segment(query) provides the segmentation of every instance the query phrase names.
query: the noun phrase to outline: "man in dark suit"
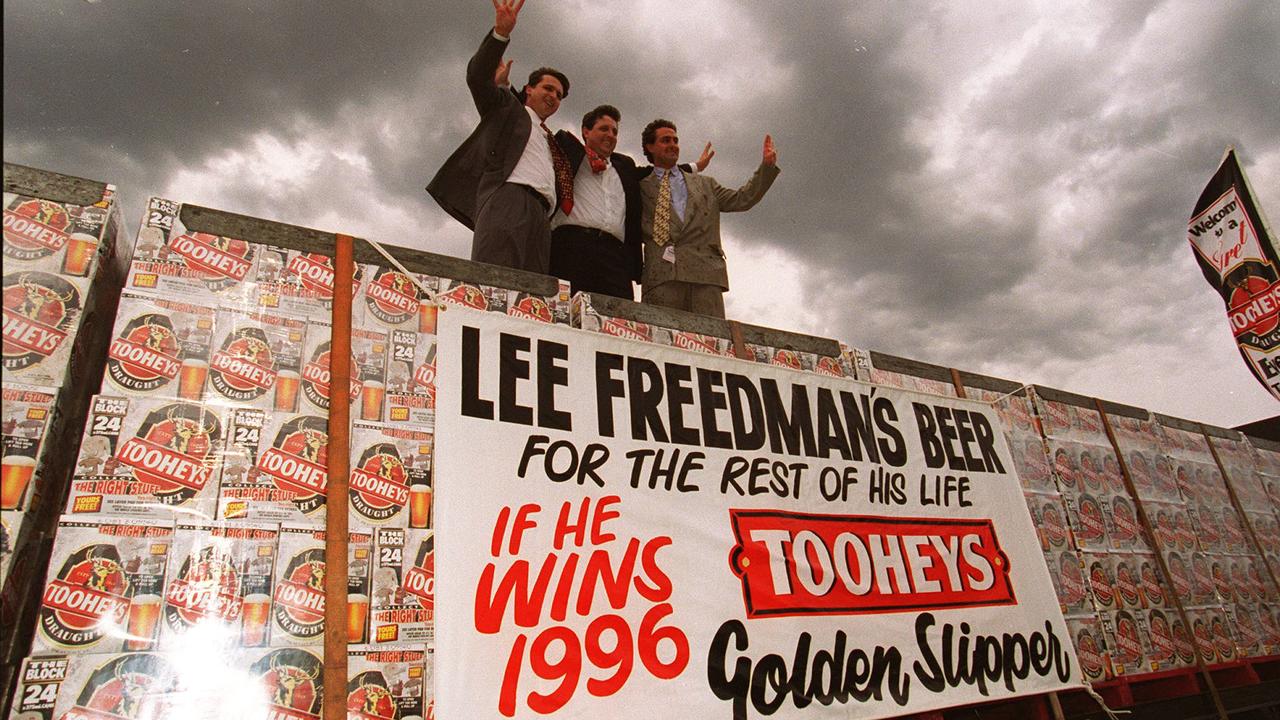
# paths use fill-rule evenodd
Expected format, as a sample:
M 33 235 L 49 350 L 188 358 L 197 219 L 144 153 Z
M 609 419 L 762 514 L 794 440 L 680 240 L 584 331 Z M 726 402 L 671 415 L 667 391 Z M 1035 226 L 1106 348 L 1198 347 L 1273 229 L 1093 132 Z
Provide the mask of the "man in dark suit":
M 572 174 L 568 161 L 543 122 L 554 114 L 570 88 L 566 75 L 550 68 L 540 68 L 531 73 L 521 98 L 496 83 L 499 67 L 509 71 L 510 63 L 503 65 L 502 58 L 524 0 L 493 0 L 496 23 L 468 64 L 465 78 L 480 117 L 480 124 L 444 164 L 426 189 L 445 211 L 474 231 L 471 260 L 545 273 L 550 269 L 550 214 L 557 206 L 569 210 L 572 205 Z

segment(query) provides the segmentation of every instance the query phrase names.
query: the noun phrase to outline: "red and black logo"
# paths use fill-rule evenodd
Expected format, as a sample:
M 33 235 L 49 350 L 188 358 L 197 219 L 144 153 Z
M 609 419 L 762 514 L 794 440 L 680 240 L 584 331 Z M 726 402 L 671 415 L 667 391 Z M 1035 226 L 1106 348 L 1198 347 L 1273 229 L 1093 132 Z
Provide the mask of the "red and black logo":
M 1141 528 L 1134 507 L 1127 497 L 1117 495 L 1112 498 L 1111 509 L 1113 523 L 1112 540 L 1120 546 L 1129 546 L 1138 540 L 1141 532 Z
M 420 293 L 412 278 L 395 270 L 381 269 L 365 288 L 366 305 L 371 314 L 380 321 L 389 325 L 399 325 L 417 317 L 420 304 Z
M 1111 570 L 1103 560 L 1096 560 L 1090 564 L 1089 573 L 1089 584 L 1094 598 L 1101 609 L 1115 609 L 1118 605 Z
M 647 342 L 652 342 L 653 332 L 651 326 L 645 323 L 621 318 L 608 317 L 603 320 L 600 330 L 602 333 L 626 339 Z
M 63 205 L 45 200 L 30 198 L 20 198 L 3 211 L 3 253 L 6 258 L 22 261 L 33 261 L 53 254 L 61 250 L 68 242 L 72 219 Z
M 434 535 L 426 537 L 419 546 L 414 565 L 406 571 L 402 584 L 402 588 L 405 592 L 414 597 L 423 609 L 432 613 L 434 609 Z
M 1195 648 L 1185 626 L 1179 618 L 1173 617 L 1171 624 L 1171 632 L 1173 639 L 1173 644 L 1175 655 L 1182 664 L 1193 664 L 1195 661 Z
M 1150 658 L 1153 662 L 1164 663 L 1172 661 L 1175 656 L 1175 646 L 1172 629 L 1168 618 L 1163 611 L 1157 609 L 1151 611 L 1148 616 L 1148 634 L 1150 641 Z
M 261 328 L 250 326 L 234 329 L 223 343 L 222 347 L 211 355 L 209 367 L 209 383 L 218 393 L 235 402 L 250 402 L 262 396 L 274 387 L 277 376 L 276 360 L 268 338 Z
M 1214 647 L 1220 660 L 1228 661 L 1234 659 L 1236 655 L 1236 645 L 1224 616 L 1220 614 L 1214 614 L 1210 626 L 1210 632 Z
M 551 308 L 544 298 L 526 294 L 521 294 L 514 305 L 509 308 L 508 314 L 513 316 L 551 324 L 554 320 Z
M 1141 604 L 1140 583 L 1138 572 L 1134 568 L 1134 563 L 1132 559 L 1125 557 L 1118 557 L 1115 562 L 1115 587 L 1120 601 L 1125 607 L 1136 608 Z
M 181 632 L 209 617 L 228 624 L 238 624 L 243 610 L 240 577 L 232 557 L 214 547 L 204 547 L 196 555 L 187 555 L 177 576 L 170 582 L 165 594 L 164 618 L 170 627 Z
M 288 635 L 296 639 L 307 639 L 318 637 L 324 630 L 325 596 L 325 559 L 324 548 L 317 547 L 305 550 L 291 558 L 282 578 L 278 582 L 274 592 L 273 612 L 277 625 Z
M 331 344 L 328 340 L 318 345 L 309 361 L 304 364 L 301 374 L 302 390 L 310 402 L 321 409 L 330 408 Z M 358 366 L 353 357 L 351 365 L 350 395 L 348 401 L 354 401 L 361 393 L 362 383 L 359 377 Z
M 193 232 L 176 236 L 170 243 L 171 252 L 183 258 L 187 267 L 212 290 L 219 291 L 237 285 L 249 275 L 256 252 L 255 245 L 242 240 L 198 232 Z
M 12 273 L 3 278 L 3 368 L 7 371 L 22 370 L 37 364 L 54 353 L 73 330 L 82 305 L 81 293 L 74 285 L 58 275 L 36 271 Z
M 41 631 L 55 643 L 73 649 L 88 647 L 99 641 L 107 629 L 126 627 L 133 590 L 130 580 L 122 565 L 117 548 L 109 544 L 96 544 L 82 548 L 71 555 L 45 587 L 40 611 L 39 624 Z
M 271 652 L 255 663 L 250 670 L 251 675 L 261 680 L 261 684 L 270 699 L 269 717 L 278 720 L 316 720 L 322 713 L 323 694 L 322 662 L 317 656 L 301 648 L 282 648 Z
M 1084 602 L 1087 597 L 1087 585 L 1078 559 L 1074 551 L 1069 550 L 1062 553 L 1058 560 L 1058 573 L 1054 576 L 1058 583 L 1061 604 L 1065 607 L 1075 607 Z
M 1133 614 L 1127 611 L 1119 611 L 1115 617 L 1115 633 L 1117 660 L 1120 664 L 1131 667 L 1135 666 L 1144 659 L 1144 651 L 1138 623 Z
M 164 386 L 178 376 L 181 369 L 181 346 L 173 328 L 171 318 L 161 313 L 146 313 L 130 321 L 117 338 L 113 339 L 108 352 L 107 371 L 112 380 L 122 387 L 139 392 L 148 392 Z
M 489 300 L 480 289 L 474 286 L 465 284 L 460 284 L 437 296 L 439 300 L 449 302 L 453 304 L 480 310 L 488 310 Z
M 327 420 L 323 417 L 308 415 L 299 415 L 285 422 L 278 431 L 270 447 L 264 451 L 257 461 L 258 470 L 271 478 L 276 487 L 295 494 L 292 501 L 303 514 L 310 514 L 324 506 L 327 487 L 327 445 L 328 441 Z
M 397 514 L 405 507 L 409 498 L 408 473 L 397 446 L 390 442 L 379 442 L 364 450 L 361 454 L 356 467 L 352 469 L 349 482 L 349 492 L 352 508 L 361 516 L 375 523 L 385 521 Z
M 1080 496 L 1077 502 L 1077 513 L 1079 526 L 1077 534 L 1077 540 L 1082 547 L 1093 547 L 1104 543 L 1107 536 L 1105 522 L 1101 507 L 1097 499 L 1091 495 L 1085 494 Z
M 129 653 L 114 658 L 96 669 L 89 677 L 76 700 L 75 708 L 63 716 L 63 720 L 103 720 L 120 718 L 131 720 L 166 717 L 170 715 L 171 708 L 169 704 L 178 691 L 178 678 L 172 667 L 162 656 L 150 653 Z
M 1068 530 L 1057 500 L 1057 496 L 1053 496 L 1055 499 L 1045 501 L 1041 508 L 1041 514 L 1039 528 L 1048 546 L 1052 548 L 1060 548 L 1066 546 L 1068 539 Z
M 124 441 L 116 450 L 115 460 L 132 469 L 136 482 L 155 487 L 151 492 L 164 504 L 177 506 L 185 503 L 201 491 L 212 478 L 222 435 L 221 423 L 217 414 L 207 407 L 195 404 L 178 402 L 156 408 L 145 417 L 135 436 Z
M 368 670 L 358 674 L 348 682 L 347 713 L 348 720 L 395 720 L 398 716 L 398 708 L 382 672 L 374 670 Z
M 1087 679 L 1096 680 L 1103 678 L 1105 671 L 1105 659 L 1102 649 L 1102 645 L 1095 636 L 1093 627 L 1081 627 L 1076 635 L 1076 652 L 1083 672 Z
M 333 261 L 329 256 L 316 253 L 306 253 L 295 256 L 290 260 L 287 270 L 296 278 L 299 285 L 304 291 L 312 293 L 323 301 L 332 301 L 333 296 L 335 272 Z M 353 298 L 358 290 L 363 271 L 361 265 L 355 265 L 353 274 L 352 289 Z

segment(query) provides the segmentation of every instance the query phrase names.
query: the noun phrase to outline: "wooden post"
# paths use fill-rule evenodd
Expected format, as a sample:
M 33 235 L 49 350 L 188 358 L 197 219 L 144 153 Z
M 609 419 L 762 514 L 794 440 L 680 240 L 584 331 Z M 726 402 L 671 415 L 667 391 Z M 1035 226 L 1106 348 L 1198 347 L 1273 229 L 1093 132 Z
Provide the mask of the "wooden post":
M 324 674 L 324 720 L 346 720 L 347 653 L 348 531 L 349 434 L 350 406 L 343 389 L 350 387 L 351 365 L 352 282 L 353 272 L 353 237 L 338 234 L 336 244 L 330 363 L 330 404 L 328 424 L 327 468 L 328 476 L 326 508 Z
M 1199 646 L 1192 635 L 1192 626 L 1181 599 L 1176 593 L 1159 538 L 1154 532 L 1143 503 L 1137 492 L 1125 458 L 1106 411 L 1101 400 L 1094 397 L 1094 404 L 1101 417 L 1104 430 L 1116 455 L 1126 489 L 1134 503 L 1140 523 L 1146 536 L 1150 540 L 1161 576 L 1161 580 L 1166 584 L 1179 616 L 1195 651 L 1198 668 L 1208 689 L 1220 720 L 1228 720 L 1228 716 L 1215 683 L 1200 651 Z

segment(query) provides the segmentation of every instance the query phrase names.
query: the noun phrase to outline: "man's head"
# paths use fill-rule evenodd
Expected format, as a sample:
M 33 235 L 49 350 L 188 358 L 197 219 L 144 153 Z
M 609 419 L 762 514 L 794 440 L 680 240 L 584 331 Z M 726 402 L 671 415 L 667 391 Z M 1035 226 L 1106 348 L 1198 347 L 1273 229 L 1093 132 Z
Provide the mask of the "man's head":
M 621 118 L 620 113 L 616 107 L 605 104 L 597 107 L 584 115 L 582 122 L 582 134 L 585 145 L 599 156 L 606 157 L 610 155 L 616 147 L 618 134 L 618 128 Z
M 657 119 L 647 124 L 642 133 L 642 145 L 646 158 L 657 167 L 667 169 L 674 167 L 679 159 L 679 146 L 677 133 L 675 124 L 665 119 Z
M 558 109 L 561 101 L 567 96 L 569 89 L 569 82 L 566 76 L 559 71 L 548 67 L 543 67 L 535 70 L 530 74 L 527 84 L 524 89 L 525 104 L 532 109 L 541 119 L 545 120 L 553 115 Z

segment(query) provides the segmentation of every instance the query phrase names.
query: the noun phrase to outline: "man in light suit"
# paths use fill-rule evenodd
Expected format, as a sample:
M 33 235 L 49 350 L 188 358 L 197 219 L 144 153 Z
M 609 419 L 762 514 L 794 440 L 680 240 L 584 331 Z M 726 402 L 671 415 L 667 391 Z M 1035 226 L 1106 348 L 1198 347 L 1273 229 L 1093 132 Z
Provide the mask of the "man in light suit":
M 762 162 L 750 180 L 738 190 L 725 189 L 714 179 L 706 175 L 685 173 L 678 167 L 679 143 L 675 124 L 659 118 L 647 125 L 642 134 L 642 147 L 655 168 L 640 181 L 642 206 L 641 226 L 644 248 L 644 265 L 642 279 L 642 302 L 724 318 L 723 293 L 728 290 L 727 268 L 720 238 L 720 213 L 748 210 L 761 200 L 778 175 L 777 156 L 771 136 L 765 136 Z
M 565 74 L 551 68 L 540 68 L 531 73 L 522 98 L 497 85 L 496 78 L 523 0 L 493 0 L 496 23 L 468 64 L 465 78 L 480 117 L 480 124 L 439 170 L 426 189 L 445 211 L 474 231 L 471 260 L 545 273 L 549 271 L 550 237 L 549 219 L 554 207 L 572 205 L 572 174 L 566 157 L 543 122 L 554 114 L 570 88 Z

